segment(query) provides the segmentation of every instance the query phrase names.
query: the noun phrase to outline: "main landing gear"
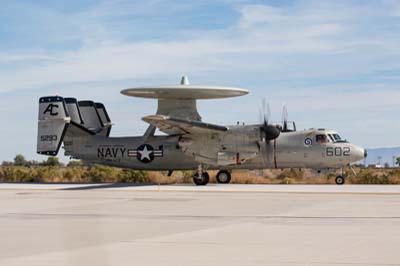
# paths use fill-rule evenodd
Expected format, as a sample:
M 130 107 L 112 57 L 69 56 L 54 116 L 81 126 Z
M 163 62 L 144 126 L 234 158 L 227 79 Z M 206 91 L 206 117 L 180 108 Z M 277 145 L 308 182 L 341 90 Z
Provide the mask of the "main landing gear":
M 193 178 L 193 182 L 197 185 L 207 185 L 209 181 L 209 174 L 205 171 L 203 171 L 203 169 L 202 165 L 199 165 L 197 172 L 194 176 Z M 217 173 L 216 178 L 217 182 L 222 184 L 226 184 L 230 182 L 231 180 L 231 176 L 230 172 L 225 170 L 222 170 Z
M 196 185 L 207 185 L 209 181 L 209 175 L 206 171 L 202 171 L 204 170 L 202 165 L 200 163 L 197 170 L 197 173 L 194 175 L 193 180 Z
M 217 173 L 216 178 L 217 182 L 223 184 L 228 184 L 231 180 L 231 175 L 228 171 L 224 170 L 222 170 Z
M 196 185 L 207 185 L 209 181 L 209 174 L 206 172 L 201 173 L 200 175 L 197 173 L 194 175 L 193 180 Z

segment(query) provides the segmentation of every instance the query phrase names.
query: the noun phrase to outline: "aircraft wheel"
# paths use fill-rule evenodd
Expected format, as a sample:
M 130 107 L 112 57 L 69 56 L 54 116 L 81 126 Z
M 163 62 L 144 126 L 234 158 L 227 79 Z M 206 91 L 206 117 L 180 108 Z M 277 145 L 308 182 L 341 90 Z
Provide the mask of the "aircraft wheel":
M 194 183 L 197 185 L 207 185 L 209 181 L 209 174 L 207 172 L 203 172 L 202 176 L 200 178 L 196 172 L 195 176 L 193 178 Z
M 223 184 L 228 184 L 231 180 L 231 175 L 228 171 L 224 170 L 222 170 L 217 173 L 216 178 L 217 182 Z
M 337 176 L 335 180 L 336 184 L 339 185 L 343 185 L 345 182 L 345 178 L 342 176 Z

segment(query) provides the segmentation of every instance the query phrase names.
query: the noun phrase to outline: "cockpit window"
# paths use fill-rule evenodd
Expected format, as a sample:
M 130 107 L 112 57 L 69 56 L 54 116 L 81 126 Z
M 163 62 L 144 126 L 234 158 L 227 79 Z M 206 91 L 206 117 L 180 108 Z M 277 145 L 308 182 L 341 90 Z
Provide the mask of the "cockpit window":
M 347 141 L 341 138 L 339 134 L 335 133 L 331 134 L 329 134 L 329 136 L 332 140 L 334 142 L 347 142 Z
M 329 141 L 327 135 L 323 134 L 320 134 L 316 135 L 316 142 L 319 143 L 328 143 Z
M 333 136 L 336 142 L 337 141 L 341 141 L 341 139 L 340 135 L 336 134 L 333 134 Z
M 332 142 L 336 142 L 335 141 L 334 137 L 330 134 L 328 134 L 329 137 Z

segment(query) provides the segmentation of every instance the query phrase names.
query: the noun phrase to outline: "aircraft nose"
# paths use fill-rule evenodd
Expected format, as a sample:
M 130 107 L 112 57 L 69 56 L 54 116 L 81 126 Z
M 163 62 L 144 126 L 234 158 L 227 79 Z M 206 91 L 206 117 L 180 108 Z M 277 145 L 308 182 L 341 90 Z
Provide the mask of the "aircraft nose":
M 361 160 L 365 158 L 366 158 L 367 154 L 367 150 L 363 148 L 355 146 L 354 145 L 354 150 L 352 158 L 353 162 L 356 162 Z

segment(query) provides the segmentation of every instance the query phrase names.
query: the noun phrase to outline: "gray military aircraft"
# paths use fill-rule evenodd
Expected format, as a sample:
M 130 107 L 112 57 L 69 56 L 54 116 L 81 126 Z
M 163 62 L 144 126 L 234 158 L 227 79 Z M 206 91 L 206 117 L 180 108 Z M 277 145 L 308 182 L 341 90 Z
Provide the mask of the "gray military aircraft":
M 141 118 L 150 125 L 143 136 L 129 137 L 110 137 L 112 123 L 103 104 L 90 101 L 78 101 L 74 98 L 65 98 L 58 96 L 41 97 L 39 101 L 39 111 L 37 153 L 52 156 L 56 156 L 63 142 L 65 155 L 92 163 L 142 170 L 169 171 L 169 175 L 174 170 L 195 170 L 193 180 L 196 185 L 206 185 L 209 181 L 207 170 L 219 170 L 215 179 L 220 183 L 229 183 L 231 179 L 231 172 L 235 169 L 296 168 L 310 168 L 319 170 L 330 169 L 343 169 L 335 180 L 337 184 L 343 184 L 345 180 L 343 168 L 351 163 L 356 162 L 367 156 L 366 150 L 358 147 L 341 138 L 336 131 L 321 129 L 311 129 L 297 132 L 295 123 L 287 121 L 287 112 L 284 108 L 282 125 L 269 123 L 269 106 L 266 112 L 265 102 L 261 111 L 262 119 L 261 124 L 224 126 L 202 122 L 201 117 L 197 111 L 196 100 L 233 97 L 247 94 L 248 90 L 237 88 L 189 85 L 187 78 L 183 77 L 180 85 L 134 88 L 121 91 L 122 95 L 158 99 L 158 108 L 156 114 Z M 156 128 L 167 135 L 155 135 Z

